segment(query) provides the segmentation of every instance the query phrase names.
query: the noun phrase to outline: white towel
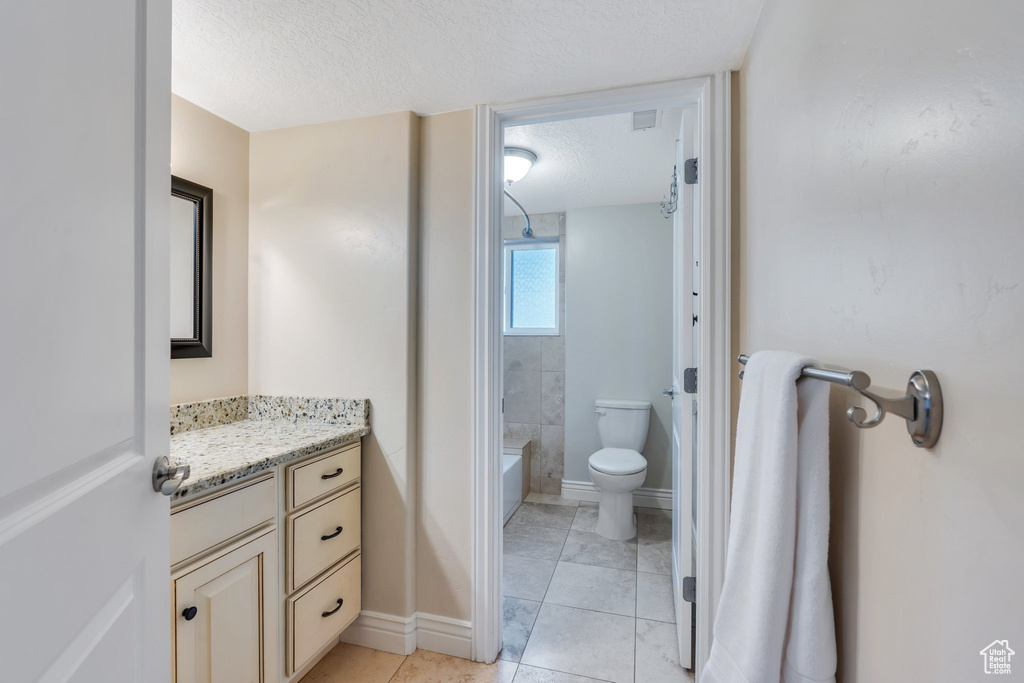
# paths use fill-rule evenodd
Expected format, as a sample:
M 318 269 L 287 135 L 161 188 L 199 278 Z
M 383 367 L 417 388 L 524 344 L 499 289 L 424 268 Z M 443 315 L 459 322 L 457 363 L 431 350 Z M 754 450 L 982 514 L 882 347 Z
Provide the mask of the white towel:
M 752 355 L 745 369 L 737 430 L 734 481 L 725 579 L 714 627 L 714 639 L 710 657 L 702 673 L 701 683 L 835 682 L 836 650 L 832 601 L 827 565 L 829 518 L 828 407 L 829 386 L 827 382 L 799 378 L 801 368 L 814 362 L 787 352 L 765 351 Z

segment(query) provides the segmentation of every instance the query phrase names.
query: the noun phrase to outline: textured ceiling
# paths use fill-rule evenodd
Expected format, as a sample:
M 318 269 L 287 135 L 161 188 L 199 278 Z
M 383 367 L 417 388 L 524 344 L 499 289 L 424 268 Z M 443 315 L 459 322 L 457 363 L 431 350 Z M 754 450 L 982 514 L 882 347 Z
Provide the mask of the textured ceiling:
M 525 177 L 508 189 L 530 214 L 538 214 L 587 207 L 662 201 L 669 189 L 675 153 L 675 141 L 679 134 L 682 112 L 681 107 L 663 110 L 660 126 L 641 132 L 630 132 L 631 114 L 619 114 L 506 128 L 505 145 L 528 148 L 537 154 L 538 160 Z M 506 198 L 505 215 L 515 215 L 520 211 Z
M 429 114 L 492 103 L 697 75 L 738 67 L 752 35 L 763 0 L 339 0 L 173 0 L 173 89 L 178 95 L 250 131 L 254 131 L 406 110 Z

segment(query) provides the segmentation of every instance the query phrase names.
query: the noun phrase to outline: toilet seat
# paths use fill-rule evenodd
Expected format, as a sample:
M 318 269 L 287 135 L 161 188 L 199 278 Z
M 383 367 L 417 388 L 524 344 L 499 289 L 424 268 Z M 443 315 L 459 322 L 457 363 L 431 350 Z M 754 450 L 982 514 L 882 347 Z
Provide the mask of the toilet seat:
M 630 449 L 616 448 L 604 448 L 590 455 L 589 464 L 595 471 L 614 476 L 623 476 L 637 473 L 646 469 L 647 461 L 639 452 Z

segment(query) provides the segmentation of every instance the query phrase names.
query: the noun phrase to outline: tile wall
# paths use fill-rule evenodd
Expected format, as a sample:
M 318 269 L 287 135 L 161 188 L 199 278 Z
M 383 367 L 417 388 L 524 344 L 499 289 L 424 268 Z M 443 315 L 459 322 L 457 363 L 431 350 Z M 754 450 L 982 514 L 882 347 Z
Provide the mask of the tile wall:
M 560 336 L 505 336 L 504 341 L 504 437 L 531 439 L 533 456 L 530 475 L 530 490 L 534 492 L 560 494 L 564 466 L 565 380 L 565 213 L 531 214 L 531 226 L 536 237 L 560 237 L 560 287 L 561 291 Z M 522 216 L 505 217 L 503 224 L 503 239 L 520 239 L 525 222 Z

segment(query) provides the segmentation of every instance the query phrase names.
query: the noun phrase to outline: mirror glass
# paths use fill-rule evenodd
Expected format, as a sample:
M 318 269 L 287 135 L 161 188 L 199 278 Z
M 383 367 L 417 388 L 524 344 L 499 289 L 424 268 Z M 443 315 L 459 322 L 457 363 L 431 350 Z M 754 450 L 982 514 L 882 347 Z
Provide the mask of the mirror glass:
M 212 356 L 212 256 L 213 190 L 177 176 L 172 176 L 169 224 L 169 264 L 170 346 L 171 358 L 207 358 Z
M 197 305 L 196 304 L 198 273 L 197 245 L 198 235 L 198 201 L 172 194 L 171 200 L 170 233 L 170 338 L 175 339 L 197 339 Z

